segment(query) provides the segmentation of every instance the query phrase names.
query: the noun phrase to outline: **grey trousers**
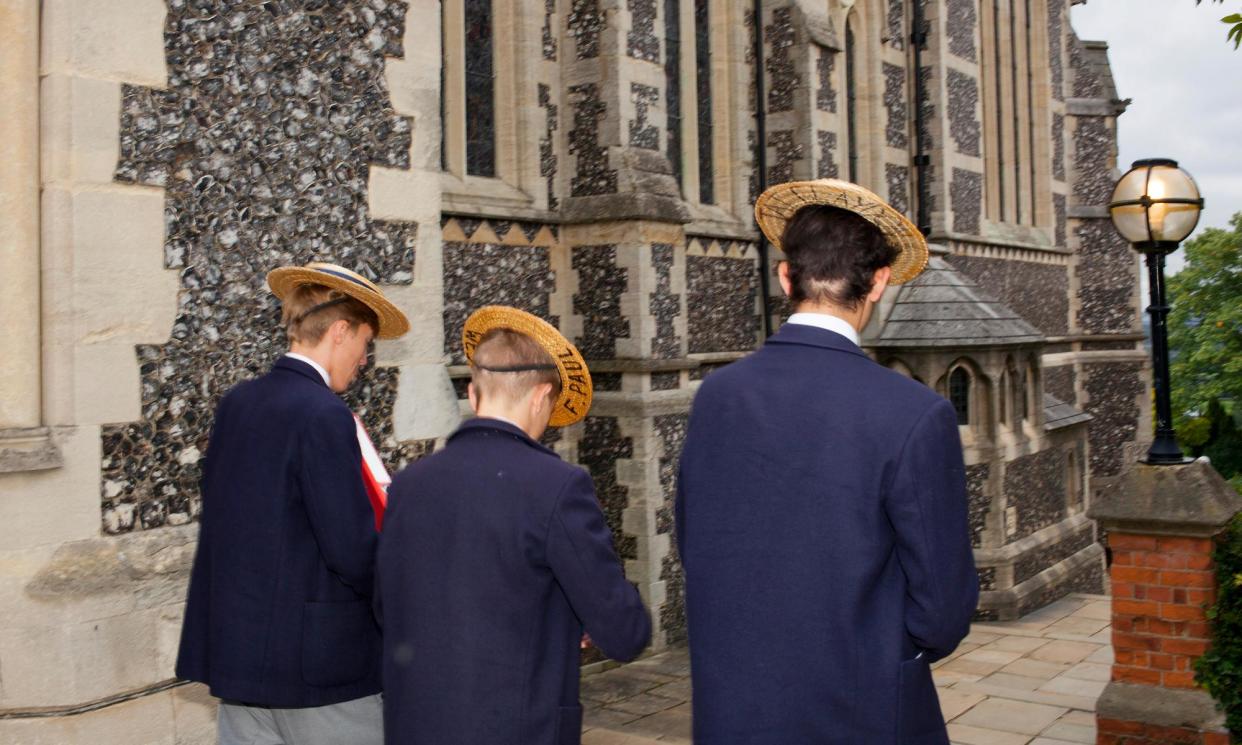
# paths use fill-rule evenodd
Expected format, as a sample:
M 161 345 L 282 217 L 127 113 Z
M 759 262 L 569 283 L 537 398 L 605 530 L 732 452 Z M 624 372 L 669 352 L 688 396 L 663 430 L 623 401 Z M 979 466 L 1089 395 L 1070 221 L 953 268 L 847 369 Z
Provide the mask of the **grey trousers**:
M 383 715 L 382 698 L 379 694 L 326 706 L 307 708 L 266 708 L 221 701 L 218 712 L 218 745 L 383 745 Z

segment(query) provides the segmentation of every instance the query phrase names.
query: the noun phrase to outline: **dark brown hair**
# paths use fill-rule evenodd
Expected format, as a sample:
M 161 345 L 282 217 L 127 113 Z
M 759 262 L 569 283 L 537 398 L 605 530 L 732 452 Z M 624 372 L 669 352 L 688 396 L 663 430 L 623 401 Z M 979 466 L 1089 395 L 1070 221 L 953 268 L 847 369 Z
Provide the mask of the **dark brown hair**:
M 379 323 L 376 313 L 362 302 L 341 292 L 320 284 L 307 284 L 296 287 L 282 302 L 282 323 L 285 327 L 290 340 L 304 344 L 313 345 L 318 343 L 331 325 L 338 320 L 347 320 L 353 329 L 364 323 L 370 326 L 373 334 L 378 333 Z
M 851 211 L 827 205 L 810 205 L 800 208 L 787 223 L 781 241 L 788 262 L 791 287 L 790 300 L 795 307 L 802 302 L 826 303 L 848 309 L 856 308 L 872 289 L 874 273 L 880 268 L 891 265 L 899 255 L 898 249 L 889 244 L 879 229 L 869 221 Z

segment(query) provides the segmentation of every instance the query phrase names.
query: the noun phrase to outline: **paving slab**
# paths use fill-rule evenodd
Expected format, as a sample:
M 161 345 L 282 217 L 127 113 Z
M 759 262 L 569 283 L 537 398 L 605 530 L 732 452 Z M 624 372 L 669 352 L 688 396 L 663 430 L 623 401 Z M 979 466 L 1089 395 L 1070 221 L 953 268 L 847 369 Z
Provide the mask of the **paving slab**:
M 951 741 L 957 745 L 1027 745 L 1031 738 L 1024 735 L 985 728 L 953 723 L 949 723 L 947 727 Z
M 953 745 L 1089 745 L 1095 742 L 1095 702 L 1110 676 L 1112 655 L 1107 596 L 1073 595 L 1014 622 L 975 623 L 968 638 L 951 655 L 931 666 L 941 705 Z M 583 745 L 690 745 L 692 723 L 690 665 L 687 650 L 681 647 L 616 668 L 583 676 L 581 696 L 585 707 Z
M 1097 741 L 1097 731 L 1093 719 L 1090 725 L 1067 722 L 1067 717 L 1063 717 L 1041 733 L 1041 736 L 1086 745 L 1094 745 Z
M 991 698 L 977 704 L 964 714 L 956 719 L 955 723 L 1029 736 L 1037 735 L 1066 713 L 1068 709 L 1027 702 L 995 698 Z

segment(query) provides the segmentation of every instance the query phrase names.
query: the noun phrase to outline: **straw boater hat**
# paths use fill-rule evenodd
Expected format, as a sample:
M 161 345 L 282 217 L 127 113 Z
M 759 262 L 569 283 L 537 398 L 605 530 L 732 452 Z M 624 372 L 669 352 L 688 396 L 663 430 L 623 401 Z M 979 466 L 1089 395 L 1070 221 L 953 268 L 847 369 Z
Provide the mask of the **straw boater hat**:
M 779 248 L 787 223 L 800 208 L 810 205 L 828 205 L 856 213 L 876 226 L 892 246 L 898 249 L 900 253 L 892 265 L 890 284 L 902 284 L 918 276 L 928 263 L 928 251 L 925 238 L 913 223 L 871 191 L 852 183 L 835 179 L 822 180 L 783 183 L 767 189 L 757 200 L 755 206 L 756 221 L 773 245 Z
M 392 339 L 404 335 L 411 327 L 404 313 L 385 297 L 379 287 L 361 275 L 335 264 L 320 262 L 312 262 L 303 267 L 280 267 L 267 274 L 268 285 L 274 294 L 283 301 L 299 286 L 310 284 L 321 285 L 341 292 L 361 302 L 374 311 L 378 319 L 379 327 L 376 331 L 376 339 Z
M 550 418 L 549 426 L 562 427 L 576 423 L 586 416 L 592 402 L 593 388 L 589 370 L 579 351 L 555 327 L 536 316 L 516 308 L 505 306 L 486 306 L 474 312 L 465 322 L 462 339 L 467 361 L 473 364 L 474 353 L 478 344 L 488 332 L 498 328 L 508 329 L 534 339 L 550 356 L 561 379 L 561 391 Z M 495 372 L 516 372 L 552 368 L 538 365 L 500 368 L 481 368 Z

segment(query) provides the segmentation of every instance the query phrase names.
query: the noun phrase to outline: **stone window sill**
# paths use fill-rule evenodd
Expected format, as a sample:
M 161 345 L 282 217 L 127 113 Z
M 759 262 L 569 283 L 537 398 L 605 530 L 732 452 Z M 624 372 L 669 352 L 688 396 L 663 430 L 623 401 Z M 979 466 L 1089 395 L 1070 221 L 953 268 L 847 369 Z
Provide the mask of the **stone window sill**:
M 49 427 L 29 428 L 0 429 L 0 473 L 11 473 L 47 470 L 61 467 L 63 463 L 61 451 L 53 439 Z

